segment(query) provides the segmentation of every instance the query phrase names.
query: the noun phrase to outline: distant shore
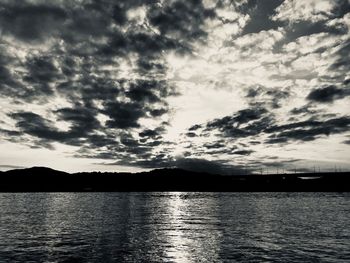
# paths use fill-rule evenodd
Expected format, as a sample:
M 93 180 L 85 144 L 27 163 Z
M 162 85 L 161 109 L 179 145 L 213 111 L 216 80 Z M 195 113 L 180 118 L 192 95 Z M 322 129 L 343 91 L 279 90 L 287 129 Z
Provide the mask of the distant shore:
M 350 172 L 326 173 L 278 174 L 258 175 L 254 174 L 248 175 L 223 175 L 193 172 L 180 169 L 157 169 L 149 172 L 133 173 L 112 173 L 108 172 L 104 173 L 100 172 L 82 173 L 67 173 L 43 167 L 35 167 L 24 169 L 17 169 L 4 172 L 0 172 L 0 192 L 84 192 L 95 191 L 99 192 L 120 191 L 201 191 L 216 192 L 214 191 L 243 192 L 249 191 L 266 192 L 270 191 L 279 192 L 306 191 L 337 191 L 339 192 L 350 191 Z

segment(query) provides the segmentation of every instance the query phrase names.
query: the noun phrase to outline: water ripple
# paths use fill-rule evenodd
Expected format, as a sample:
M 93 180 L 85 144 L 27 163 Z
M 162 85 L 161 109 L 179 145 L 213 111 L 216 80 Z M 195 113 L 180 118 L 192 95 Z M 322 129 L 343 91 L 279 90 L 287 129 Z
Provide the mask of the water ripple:
M 350 262 L 350 232 L 348 221 L 350 214 L 350 194 L 344 193 L 15 193 L 0 193 L 0 262 L 184 262 L 297 262 L 301 261 L 314 262 Z

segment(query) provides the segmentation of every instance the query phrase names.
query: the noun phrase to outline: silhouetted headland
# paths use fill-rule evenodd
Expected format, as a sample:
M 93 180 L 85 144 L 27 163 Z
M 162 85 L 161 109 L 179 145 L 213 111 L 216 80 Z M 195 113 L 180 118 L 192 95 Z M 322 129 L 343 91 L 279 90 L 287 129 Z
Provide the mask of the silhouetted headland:
M 70 191 L 350 191 L 350 172 L 328 173 L 279 174 L 259 175 L 224 175 L 194 172 L 175 168 L 171 169 L 157 169 L 149 172 L 133 173 L 113 173 L 109 172 L 73 173 L 72 174 L 43 167 L 34 167 L 26 169 L 17 169 L 4 172 L 0 172 L 0 191 L 5 192 L 30 192 L 41 191 L 45 192 Z

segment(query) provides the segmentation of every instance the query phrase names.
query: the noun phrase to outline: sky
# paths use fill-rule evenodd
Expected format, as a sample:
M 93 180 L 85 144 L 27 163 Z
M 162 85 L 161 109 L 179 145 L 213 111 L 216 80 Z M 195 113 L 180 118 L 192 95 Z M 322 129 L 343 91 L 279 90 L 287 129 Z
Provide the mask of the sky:
M 226 174 L 253 172 L 271 173 L 279 171 L 350 170 L 350 0 L 267 0 L 261 1 L 191 0 L 181 1 L 143 0 L 114 1 L 102 0 L 0 0 L 0 170 L 36 166 L 45 166 L 70 172 L 83 171 L 112 171 L 135 172 L 157 168 L 171 167 Z

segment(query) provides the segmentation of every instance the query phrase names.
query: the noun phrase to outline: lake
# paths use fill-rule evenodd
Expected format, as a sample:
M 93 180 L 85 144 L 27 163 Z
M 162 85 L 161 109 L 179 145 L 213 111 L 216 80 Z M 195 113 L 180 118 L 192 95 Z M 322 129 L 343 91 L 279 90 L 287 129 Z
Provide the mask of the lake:
M 155 262 L 343 262 L 350 262 L 350 193 L 211 193 L 189 192 L 154 192 L 148 193 L 132 192 L 130 193 L 0 193 L 0 262 Z

